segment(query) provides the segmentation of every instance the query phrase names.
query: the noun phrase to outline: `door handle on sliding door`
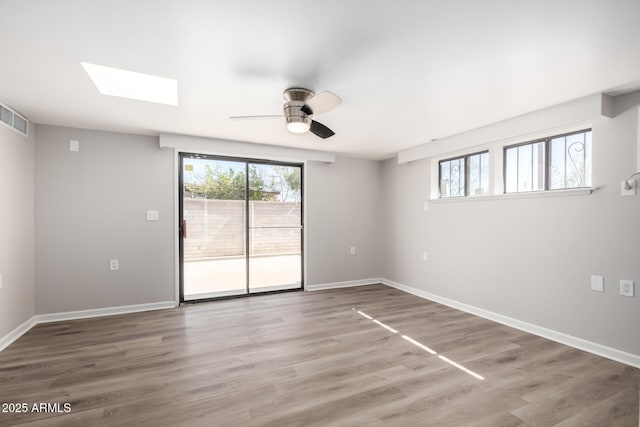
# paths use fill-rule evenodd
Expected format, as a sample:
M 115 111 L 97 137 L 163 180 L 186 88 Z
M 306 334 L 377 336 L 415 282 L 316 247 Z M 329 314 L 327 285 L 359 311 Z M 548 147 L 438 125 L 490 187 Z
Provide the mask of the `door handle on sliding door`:
M 187 225 L 186 220 L 182 220 L 182 221 L 179 228 L 179 233 L 182 238 L 185 239 L 187 238 Z

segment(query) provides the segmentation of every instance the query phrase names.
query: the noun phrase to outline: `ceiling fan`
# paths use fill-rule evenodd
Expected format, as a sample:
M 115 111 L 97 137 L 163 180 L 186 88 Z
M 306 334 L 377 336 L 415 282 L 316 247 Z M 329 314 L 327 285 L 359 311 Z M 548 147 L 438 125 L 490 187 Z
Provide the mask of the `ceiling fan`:
M 286 101 L 283 106 L 284 114 L 280 115 L 235 116 L 229 117 L 232 119 L 242 119 L 275 118 L 284 117 L 286 121 L 286 125 L 288 130 L 293 133 L 303 133 L 310 132 L 323 139 L 329 138 L 335 134 L 331 129 L 313 119 L 314 115 L 325 113 L 334 109 L 342 102 L 341 98 L 329 91 L 322 91 L 316 95 L 313 91 L 302 88 L 289 88 L 284 91 L 283 95 Z

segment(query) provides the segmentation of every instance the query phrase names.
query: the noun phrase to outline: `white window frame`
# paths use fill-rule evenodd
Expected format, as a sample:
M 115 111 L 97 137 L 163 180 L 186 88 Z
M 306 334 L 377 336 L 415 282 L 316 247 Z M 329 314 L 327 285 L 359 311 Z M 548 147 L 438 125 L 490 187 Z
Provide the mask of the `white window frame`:
M 474 201 L 496 199 L 504 199 L 527 197 L 538 197 L 591 194 L 596 188 L 593 181 L 596 177 L 593 170 L 597 162 L 597 158 L 592 157 L 592 186 L 564 189 L 537 191 L 533 192 L 505 193 L 504 170 L 504 153 L 505 147 L 542 139 L 555 135 L 577 132 L 588 129 L 592 129 L 592 154 L 598 151 L 593 149 L 597 143 L 596 134 L 592 121 L 585 121 L 537 131 L 483 144 L 480 144 L 460 150 L 450 152 L 430 158 L 430 177 L 429 202 L 449 202 Z M 489 151 L 489 166 L 491 172 L 489 178 L 489 191 L 485 194 L 460 197 L 453 197 L 439 198 L 439 161 L 473 154 L 484 151 Z M 639 137 L 639 152 L 640 150 L 640 135 Z M 640 108 L 639 110 L 639 123 L 640 121 Z

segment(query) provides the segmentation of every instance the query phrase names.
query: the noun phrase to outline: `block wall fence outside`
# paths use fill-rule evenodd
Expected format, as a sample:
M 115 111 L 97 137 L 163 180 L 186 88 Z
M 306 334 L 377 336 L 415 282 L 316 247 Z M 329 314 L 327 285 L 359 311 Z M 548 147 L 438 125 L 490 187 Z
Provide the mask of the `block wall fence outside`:
M 187 237 L 184 242 L 185 259 L 192 259 L 241 255 L 245 254 L 245 200 L 216 200 L 185 197 L 183 201 L 184 217 L 187 223 Z M 301 246 L 301 230 L 297 228 L 255 228 L 250 230 L 250 255 L 258 255 L 278 253 L 299 253 Z M 301 223 L 301 214 L 300 203 L 271 201 L 250 201 L 249 206 L 250 225 L 254 227 L 298 227 Z

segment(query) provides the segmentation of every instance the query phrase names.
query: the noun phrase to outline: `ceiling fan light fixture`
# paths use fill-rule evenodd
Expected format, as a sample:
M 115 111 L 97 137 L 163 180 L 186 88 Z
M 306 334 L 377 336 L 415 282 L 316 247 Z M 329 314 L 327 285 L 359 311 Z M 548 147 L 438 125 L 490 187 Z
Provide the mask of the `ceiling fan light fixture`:
M 290 88 L 284 91 L 284 97 L 286 101 L 283 105 L 283 115 L 241 116 L 231 116 L 232 119 L 284 117 L 286 125 L 288 131 L 295 134 L 303 134 L 308 132 L 320 138 L 327 139 L 336 133 L 323 124 L 313 120 L 315 115 L 327 112 L 337 107 L 342 101 L 340 97 L 328 91 L 324 91 L 316 95 L 312 91 L 302 88 Z
M 299 134 L 308 132 L 310 128 L 311 122 L 311 118 L 306 117 L 295 116 L 297 117 L 287 117 L 287 128 L 290 132 Z

